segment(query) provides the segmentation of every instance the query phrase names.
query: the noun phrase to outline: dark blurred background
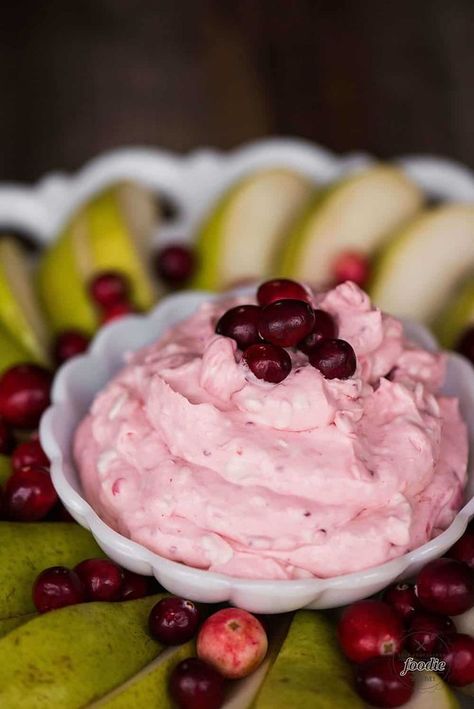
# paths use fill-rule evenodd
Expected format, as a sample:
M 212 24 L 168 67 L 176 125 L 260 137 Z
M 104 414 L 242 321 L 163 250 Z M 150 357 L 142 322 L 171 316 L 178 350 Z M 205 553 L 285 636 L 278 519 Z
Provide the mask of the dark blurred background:
M 456 158 L 474 167 L 474 0 L 166 0 L 3 0 L 0 16 L 0 179 L 31 180 L 54 168 L 75 169 L 98 152 L 125 144 L 155 145 L 184 152 L 200 144 L 226 148 L 269 134 L 302 136 L 339 151 L 366 149 L 382 157 L 409 152 L 433 152 Z

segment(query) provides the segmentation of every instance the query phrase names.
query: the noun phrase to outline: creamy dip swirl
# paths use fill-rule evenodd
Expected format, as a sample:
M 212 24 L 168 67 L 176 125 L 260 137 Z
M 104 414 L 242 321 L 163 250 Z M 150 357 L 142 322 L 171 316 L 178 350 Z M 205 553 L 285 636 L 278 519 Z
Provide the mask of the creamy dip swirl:
M 326 380 L 301 352 L 291 352 L 293 369 L 284 382 L 273 384 L 257 379 L 243 362 L 234 340 L 215 334 L 215 322 L 227 308 L 251 300 L 223 299 L 203 305 L 195 314 L 170 329 L 160 340 L 132 355 L 127 364 L 99 394 L 75 434 L 74 453 L 87 499 L 108 525 L 163 556 L 197 567 L 242 577 L 279 579 L 333 576 L 360 570 L 386 561 L 426 542 L 449 525 L 461 505 L 467 465 L 467 431 L 459 413 L 457 400 L 437 394 L 444 378 L 445 358 L 414 346 L 404 339 L 400 322 L 372 307 L 368 296 L 350 282 L 314 297 L 312 305 L 327 310 L 337 321 L 340 336 L 355 349 L 358 363 L 355 375 L 347 380 Z

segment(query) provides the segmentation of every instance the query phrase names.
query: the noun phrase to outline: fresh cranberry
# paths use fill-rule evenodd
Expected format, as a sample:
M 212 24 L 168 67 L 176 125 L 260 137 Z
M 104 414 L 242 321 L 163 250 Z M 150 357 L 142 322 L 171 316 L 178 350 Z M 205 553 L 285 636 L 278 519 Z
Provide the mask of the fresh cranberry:
M 46 519 L 53 522 L 58 522 L 75 523 L 76 521 L 65 507 L 59 499 L 58 501 L 48 515 Z
M 215 329 L 216 333 L 234 339 L 237 343 L 238 347 L 242 350 L 262 340 L 261 339 L 258 332 L 258 321 L 261 309 L 259 306 L 251 305 L 240 305 L 232 308 L 225 312 L 218 321 Z
M 430 562 L 420 571 L 416 580 L 416 592 L 421 605 L 428 610 L 444 615 L 458 615 L 470 609 L 474 604 L 474 576 L 472 570 L 466 565 L 454 559 L 442 558 Z
M 383 601 L 396 610 L 401 617 L 406 620 L 411 618 L 419 607 L 418 599 L 415 592 L 415 588 L 413 584 L 400 583 L 389 586 L 383 593 Z
M 276 301 L 291 299 L 310 302 L 310 295 L 303 285 L 293 280 L 281 278 L 267 281 L 261 284 L 257 292 L 257 300 L 260 305 L 264 306 Z
M 349 659 L 355 662 L 362 662 L 372 657 L 383 655 L 391 655 L 400 651 L 402 645 L 403 627 L 402 619 L 391 607 L 381 601 L 375 600 L 364 600 L 355 603 L 345 609 L 342 614 L 338 626 L 338 638 L 343 651 Z
M 35 428 L 38 424 L 42 414 L 49 405 L 52 376 L 46 369 L 34 364 L 20 364 L 6 370 L 0 378 L 0 415 L 6 423 L 16 428 L 25 429 Z
M 124 601 L 133 600 L 145 597 L 153 593 L 154 588 L 153 577 L 140 575 L 125 569 L 123 569 L 123 578 L 120 596 L 120 600 Z
M 174 669 L 171 675 L 169 686 L 171 697 L 180 709 L 217 709 L 222 706 L 224 699 L 224 678 L 212 667 L 198 658 L 189 658 L 180 662 Z
M 339 255 L 335 261 L 332 268 L 333 277 L 336 284 L 342 283 L 346 281 L 351 281 L 355 283 L 360 287 L 364 287 L 368 280 L 370 272 L 369 266 L 369 262 L 366 256 L 360 253 L 352 251 L 347 251 Z
M 448 553 L 449 556 L 457 560 L 466 564 L 474 571 L 474 524 L 471 520 L 471 522 L 466 529 L 463 535 L 453 546 Z
M 332 316 L 324 310 L 318 309 L 314 309 L 315 322 L 311 331 L 303 340 L 298 343 L 298 349 L 308 355 L 310 354 L 315 347 L 317 343 L 324 339 L 334 339 L 337 335 L 337 326 Z
M 129 297 L 129 283 L 126 275 L 115 271 L 108 271 L 97 274 L 92 280 L 89 285 L 89 292 L 93 301 L 102 308 L 107 309 L 119 303 L 127 302 Z
M 270 344 L 267 343 L 263 344 L 256 344 L 249 347 L 243 352 L 243 359 L 247 364 L 249 368 L 256 377 L 272 383 L 278 383 L 287 377 L 291 370 L 291 359 L 288 353 L 283 348 Z
M 195 269 L 196 261 L 194 252 L 187 246 L 175 244 L 164 247 L 157 252 L 155 259 L 155 266 L 158 276 L 168 285 L 172 287 L 178 287 L 184 285 L 192 276 Z
M 37 521 L 43 519 L 55 505 L 58 498 L 47 469 L 39 466 L 29 466 L 14 472 L 6 482 L 4 494 L 4 505 L 8 518 L 12 520 L 27 522 Z
M 83 353 L 87 350 L 90 343 L 90 338 L 79 330 L 67 330 L 62 332 L 57 336 L 54 347 L 54 358 L 57 365 L 60 365 L 71 358 Z
M 103 313 L 101 323 L 105 324 L 118 319 L 124 316 L 132 314 L 136 312 L 136 311 L 132 304 L 124 301 L 125 302 L 118 302 L 106 308 Z
M 456 686 L 465 686 L 474 682 L 474 638 L 469 635 L 460 633 L 456 633 L 447 638 L 447 647 L 440 652 L 440 659 L 446 663 L 446 668 L 442 675 L 449 684 Z
M 39 574 L 34 583 L 33 590 L 33 601 L 35 606 L 39 613 L 43 613 L 71 605 L 82 603 L 85 599 L 85 593 L 80 578 L 74 571 L 62 566 L 55 566 L 44 570 Z
M 48 468 L 51 463 L 42 448 L 38 438 L 32 438 L 19 444 L 13 452 L 11 460 L 12 470 L 15 472 L 25 467 L 34 466 L 40 466 Z
M 414 681 L 411 672 L 401 675 L 405 665 L 399 658 L 391 657 L 376 657 L 368 660 L 359 666 L 356 671 L 356 690 L 363 700 L 374 707 L 398 707 L 408 702 L 414 692 Z
M 356 372 L 357 362 L 355 352 L 349 343 L 344 340 L 338 339 L 325 339 L 316 344 L 309 355 L 310 364 L 319 370 L 326 379 L 346 379 L 352 376 Z
M 168 597 L 159 601 L 151 610 L 149 617 L 149 629 L 152 636 L 165 645 L 178 645 L 189 641 L 194 635 L 197 629 L 200 619 L 200 614 L 198 609 L 195 604 L 191 601 L 176 597 Z
M 12 431 L 8 424 L 0 419 L 0 455 L 10 455 L 15 447 L 15 439 Z
M 439 644 L 440 639 L 444 639 L 445 636 L 455 632 L 456 628 L 452 620 L 447 616 L 438 615 L 421 611 L 417 611 L 411 619 L 406 638 L 406 647 L 415 655 L 427 655 L 431 654 L 435 651 Z
M 474 363 L 474 327 L 470 327 L 463 333 L 461 337 L 457 343 L 455 348 L 458 352 L 464 356 L 472 363 Z
M 301 300 L 290 299 L 275 301 L 262 308 L 259 318 L 258 327 L 261 337 L 272 344 L 284 347 L 295 346 L 311 332 L 315 322 L 314 310 L 308 303 Z
M 97 558 L 83 561 L 74 568 L 84 587 L 86 599 L 90 601 L 117 601 L 121 596 L 123 573 L 121 567 L 114 562 L 108 559 Z

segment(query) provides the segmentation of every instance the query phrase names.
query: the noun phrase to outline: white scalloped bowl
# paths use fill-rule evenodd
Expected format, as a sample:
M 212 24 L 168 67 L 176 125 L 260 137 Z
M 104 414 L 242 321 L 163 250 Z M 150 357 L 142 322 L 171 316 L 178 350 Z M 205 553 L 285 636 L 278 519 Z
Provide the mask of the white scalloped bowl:
M 426 562 L 442 555 L 463 533 L 469 520 L 474 514 L 474 462 L 471 455 L 469 466 L 469 482 L 466 492 L 467 503 L 447 530 L 423 546 L 389 562 L 360 572 L 326 579 L 282 580 L 252 580 L 237 578 L 190 567 L 163 557 L 119 534 L 102 521 L 84 497 L 72 457 L 71 444 L 76 427 L 88 410 L 95 395 L 124 364 L 124 355 L 154 341 L 171 325 L 187 317 L 203 302 L 220 296 L 204 292 L 185 292 L 165 299 L 148 315 L 127 317 L 102 329 L 96 337 L 88 353 L 69 362 L 60 369 L 53 386 L 52 404 L 43 417 L 40 430 L 41 442 L 51 461 L 52 478 L 60 499 L 78 523 L 90 530 L 100 546 L 108 556 L 126 568 L 139 573 L 153 575 L 170 592 L 198 601 L 213 603 L 226 601 L 253 612 L 266 613 L 279 613 L 302 608 L 330 608 L 346 604 L 373 594 L 395 580 L 412 576 Z M 444 392 L 459 397 L 462 412 L 469 428 L 470 450 L 474 452 L 474 369 L 461 357 L 450 353 Z M 436 349 L 436 343 L 426 329 L 417 324 L 405 323 L 405 333 L 426 349 Z

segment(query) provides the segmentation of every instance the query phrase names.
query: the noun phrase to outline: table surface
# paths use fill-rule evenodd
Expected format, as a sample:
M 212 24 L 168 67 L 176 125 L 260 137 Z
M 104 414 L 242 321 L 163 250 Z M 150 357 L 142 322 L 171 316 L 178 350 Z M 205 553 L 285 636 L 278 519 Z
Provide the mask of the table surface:
M 382 157 L 409 152 L 429 152 L 447 155 L 474 167 L 472 128 L 474 121 L 474 2 L 467 0 L 238 0 L 84 0 L 66 3 L 61 0 L 3 0 L 0 24 L 0 179 L 31 180 L 54 168 L 75 169 L 99 152 L 124 144 L 161 145 L 181 152 L 202 144 L 227 148 L 267 134 L 299 135 L 339 151 L 366 149 Z

